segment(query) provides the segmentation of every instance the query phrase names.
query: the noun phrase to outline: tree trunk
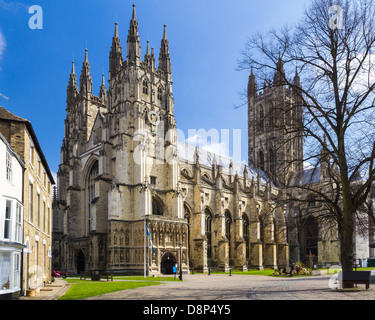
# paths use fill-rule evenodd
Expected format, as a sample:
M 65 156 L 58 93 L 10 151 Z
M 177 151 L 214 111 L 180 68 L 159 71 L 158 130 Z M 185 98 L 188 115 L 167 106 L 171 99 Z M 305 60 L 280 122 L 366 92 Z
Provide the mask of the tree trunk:
M 344 213 L 341 234 L 341 243 L 340 248 L 342 268 L 343 271 L 353 271 L 354 246 L 353 242 L 354 228 L 354 221 L 355 213 L 350 205 L 345 208 L 344 206 Z M 345 288 L 352 288 L 353 286 L 352 284 L 348 284 L 342 287 Z

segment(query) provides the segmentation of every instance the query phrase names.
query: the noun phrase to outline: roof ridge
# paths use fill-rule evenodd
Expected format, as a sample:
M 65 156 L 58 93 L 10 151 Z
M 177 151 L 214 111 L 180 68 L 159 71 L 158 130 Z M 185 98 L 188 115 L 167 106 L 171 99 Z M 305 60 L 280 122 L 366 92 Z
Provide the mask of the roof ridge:
M 14 114 L 8 110 L 1 106 L 0 107 L 0 119 L 5 119 L 24 122 L 29 122 L 29 120 L 22 118 Z

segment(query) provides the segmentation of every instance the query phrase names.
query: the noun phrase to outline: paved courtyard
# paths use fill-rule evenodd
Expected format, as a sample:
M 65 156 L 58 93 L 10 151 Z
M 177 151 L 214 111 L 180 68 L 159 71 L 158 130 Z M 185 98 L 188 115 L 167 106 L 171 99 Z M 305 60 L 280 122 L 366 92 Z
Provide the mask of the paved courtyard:
M 326 276 L 290 278 L 278 278 L 266 276 L 224 275 L 185 275 L 182 282 L 176 280 L 176 282 L 168 282 L 158 286 L 146 287 L 111 293 L 86 299 L 89 300 L 199 300 L 375 300 L 375 274 L 373 270 L 370 289 L 365 291 L 365 285 L 358 285 L 358 290 L 345 291 L 330 288 L 330 283 L 334 285 L 330 275 Z

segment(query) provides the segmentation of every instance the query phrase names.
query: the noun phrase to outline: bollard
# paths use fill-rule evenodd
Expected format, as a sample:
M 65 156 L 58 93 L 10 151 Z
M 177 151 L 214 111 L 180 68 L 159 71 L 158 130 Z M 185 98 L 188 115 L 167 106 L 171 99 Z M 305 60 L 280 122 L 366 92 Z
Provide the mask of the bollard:
M 231 270 L 230 268 L 229 272 L 229 276 L 232 276 L 231 273 L 232 268 Z
M 210 276 L 211 275 L 210 272 L 210 268 L 208 268 L 208 275 Z

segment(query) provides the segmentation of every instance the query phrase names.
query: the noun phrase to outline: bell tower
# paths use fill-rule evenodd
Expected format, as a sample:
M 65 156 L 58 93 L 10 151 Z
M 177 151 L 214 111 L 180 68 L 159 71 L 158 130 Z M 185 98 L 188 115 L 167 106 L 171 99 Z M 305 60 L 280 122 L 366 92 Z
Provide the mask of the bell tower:
M 293 174 L 303 170 L 303 159 L 302 126 L 302 109 L 301 100 L 297 91 L 300 86 L 300 80 L 297 70 L 293 82 L 293 86 L 286 86 L 286 78 L 283 63 L 280 56 L 276 68 L 273 80 L 264 81 L 263 87 L 259 88 L 252 67 L 248 83 L 248 155 L 249 165 L 266 173 L 275 184 L 279 186 L 286 185 Z

